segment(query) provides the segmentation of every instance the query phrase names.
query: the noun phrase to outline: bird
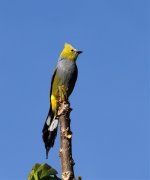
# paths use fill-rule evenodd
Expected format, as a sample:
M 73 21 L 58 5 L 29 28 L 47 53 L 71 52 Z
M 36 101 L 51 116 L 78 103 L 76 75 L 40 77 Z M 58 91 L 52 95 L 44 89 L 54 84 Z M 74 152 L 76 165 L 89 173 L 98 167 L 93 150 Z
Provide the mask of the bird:
M 66 93 L 66 97 L 69 98 L 75 86 L 78 74 L 78 69 L 76 63 L 76 61 L 78 57 L 78 55 L 82 53 L 82 51 L 80 51 L 74 48 L 71 44 L 67 43 L 66 42 L 62 51 L 59 56 L 57 64 L 51 79 L 50 96 L 50 107 L 48 113 L 42 132 L 42 137 L 45 145 L 46 153 L 46 159 L 48 159 L 48 154 L 52 146 L 53 148 L 55 140 L 55 139 L 57 135 L 57 132 L 59 121 L 57 114 L 58 105 L 59 97 L 59 88 L 60 86 L 64 86 L 65 89 L 67 89 Z

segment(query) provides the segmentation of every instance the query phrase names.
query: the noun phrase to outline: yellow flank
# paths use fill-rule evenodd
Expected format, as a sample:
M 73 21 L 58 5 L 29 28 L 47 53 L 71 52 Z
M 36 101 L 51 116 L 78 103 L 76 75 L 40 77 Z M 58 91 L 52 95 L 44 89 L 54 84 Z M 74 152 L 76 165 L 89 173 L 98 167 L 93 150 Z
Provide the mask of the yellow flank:
M 51 95 L 51 102 L 52 110 L 54 114 L 55 115 L 56 115 L 57 105 L 57 100 L 55 96 L 53 95 Z
M 78 51 L 69 44 L 67 43 L 66 42 L 63 50 L 60 55 L 61 58 L 63 58 L 67 59 L 71 61 L 76 61 L 76 60 L 78 56 Z

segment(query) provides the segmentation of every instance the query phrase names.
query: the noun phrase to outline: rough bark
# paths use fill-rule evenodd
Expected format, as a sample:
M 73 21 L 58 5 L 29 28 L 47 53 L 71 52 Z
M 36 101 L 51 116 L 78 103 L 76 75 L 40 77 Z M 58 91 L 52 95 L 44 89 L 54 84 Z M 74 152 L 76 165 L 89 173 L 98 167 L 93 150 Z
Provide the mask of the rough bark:
M 65 99 L 66 100 L 62 100 L 62 98 L 60 98 L 58 113 L 59 118 L 60 122 L 60 153 L 59 153 L 61 161 L 62 175 L 62 180 L 71 180 L 75 179 L 74 175 L 74 171 L 73 167 L 75 163 L 74 162 L 72 156 L 72 133 L 70 127 L 70 114 L 71 110 L 69 101 Z

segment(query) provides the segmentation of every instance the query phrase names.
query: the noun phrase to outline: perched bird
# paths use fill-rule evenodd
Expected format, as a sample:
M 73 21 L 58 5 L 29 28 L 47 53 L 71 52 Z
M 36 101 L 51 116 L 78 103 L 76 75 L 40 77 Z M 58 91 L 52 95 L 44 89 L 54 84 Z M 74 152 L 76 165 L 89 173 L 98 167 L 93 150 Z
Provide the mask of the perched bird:
M 43 140 L 45 144 L 46 152 L 46 158 L 48 158 L 48 153 L 51 147 L 53 147 L 56 136 L 57 135 L 58 121 L 57 113 L 59 96 L 59 87 L 62 86 L 64 86 L 66 90 L 67 88 L 66 94 L 67 98 L 69 97 L 73 90 L 77 79 L 78 71 L 76 63 L 77 58 L 80 53 L 82 53 L 82 51 L 79 51 L 77 50 L 69 44 L 67 43 L 65 43 L 64 48 L 61 53 L 55 70 L 52 77 L 51 81 L 50 98 L 50 107 L 44 126 L 42 131 L 43 133 Z

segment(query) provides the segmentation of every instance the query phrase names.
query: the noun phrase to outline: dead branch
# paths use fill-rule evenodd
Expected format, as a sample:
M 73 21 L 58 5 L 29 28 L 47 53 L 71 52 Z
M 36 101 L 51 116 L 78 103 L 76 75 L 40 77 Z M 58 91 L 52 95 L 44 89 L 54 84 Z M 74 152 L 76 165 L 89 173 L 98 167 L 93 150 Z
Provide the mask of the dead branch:
M 60 96 L 58 112 L 58 114 L 60 122 L 60 151 L 59 153 L 61 161 L 62 175 L 62 180 L 73 180 L 75 179 L 74 175 L 74 171 L 73 167 L 75 163 L 74 162 L 72 156 L 72 133 L 70 127 L 70 113 L 71 111 L 70 104 L 64 93 L 61 93 L 64 92 L 64 87 L 61 88 L 59 88 Z M 63 88 L 63 91 L 62 90 Z

